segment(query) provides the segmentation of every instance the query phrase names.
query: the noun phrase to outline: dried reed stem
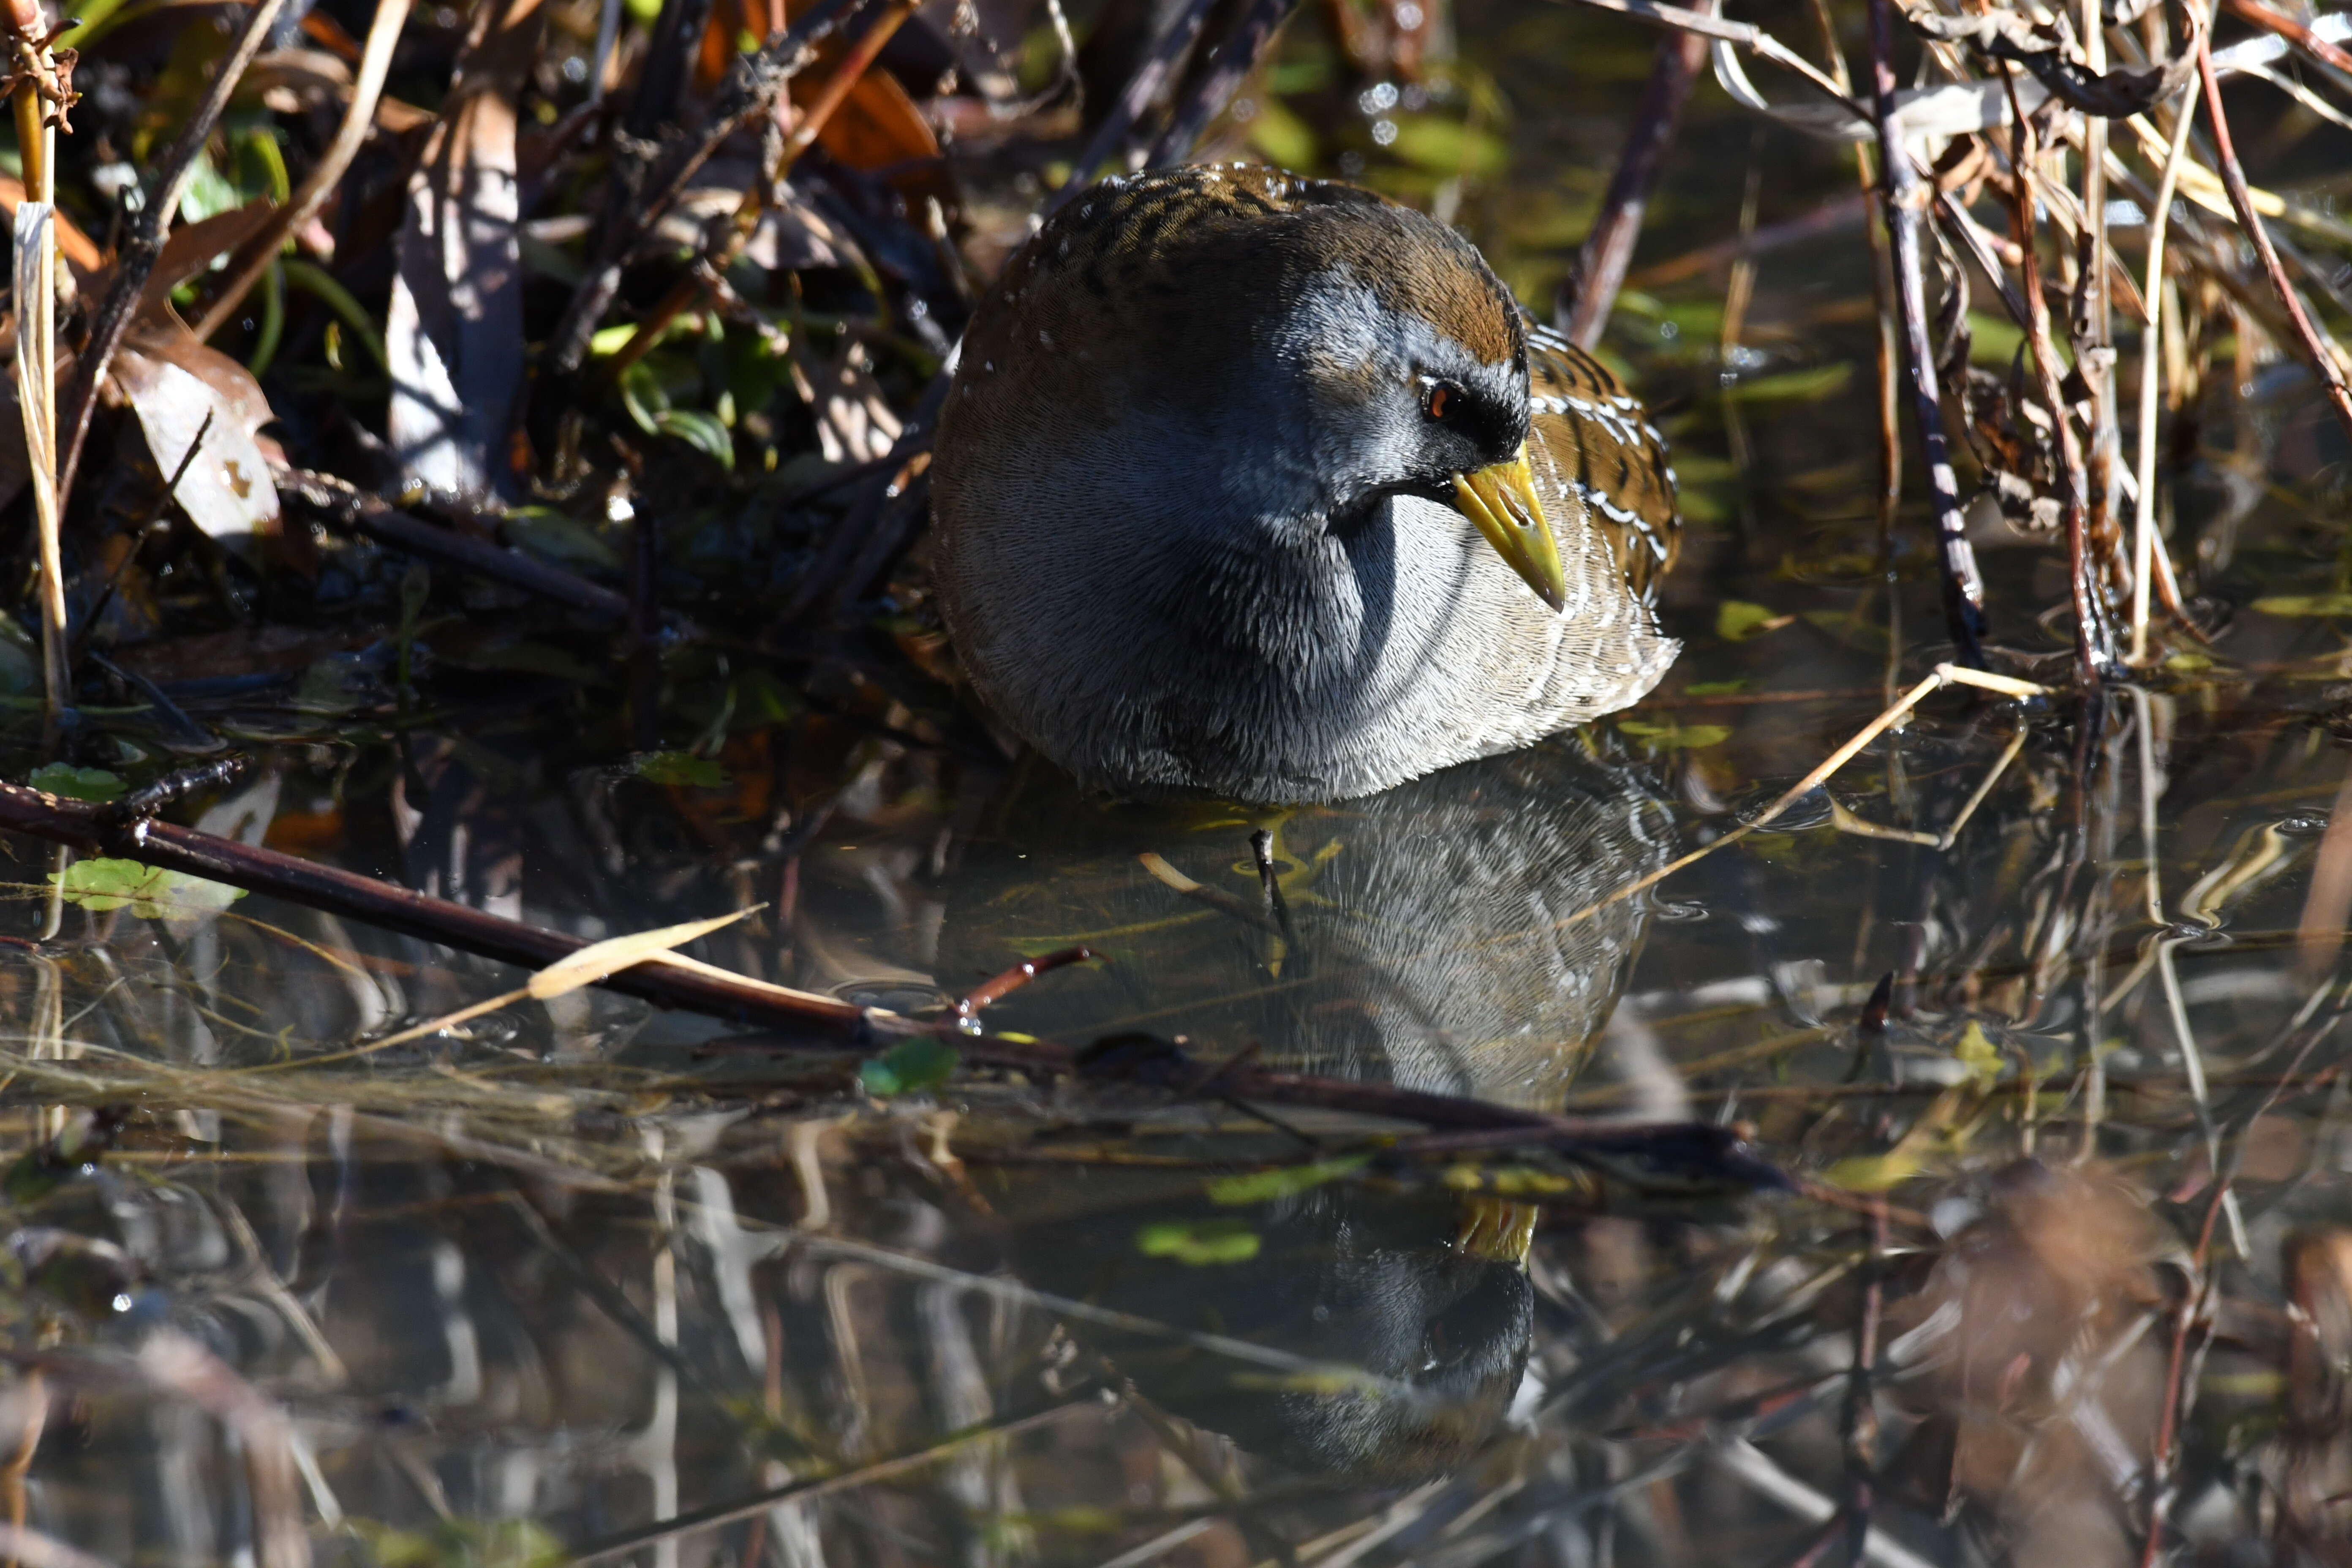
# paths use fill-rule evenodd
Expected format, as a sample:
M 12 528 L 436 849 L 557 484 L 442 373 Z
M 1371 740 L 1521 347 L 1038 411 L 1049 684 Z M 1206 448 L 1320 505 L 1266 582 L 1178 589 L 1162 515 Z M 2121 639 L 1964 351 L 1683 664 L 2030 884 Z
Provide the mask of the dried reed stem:
M 2040 151 L 2030 117 L 2017 100 L 2014 77 L 2004 61 L 2000 63 L 2012 113 L 2011 200 L 2022 300 L 2027 310 L 2027 338 L 2038 375 L 2040 394 L 2051 418 L 2062 480 L 2078 678 L 2086 687 L 2100 679 L 2111 660 L 2098 592 L 2093 582 L 2084 456 L 2065 399 L 2041 272 L 2035 215 L 2044 201 L 2034 169 Z
M 1978 669 L 1982 668 L 1983 589 L 1963 521 L 1956 475 L 1950 464 L 1926 308 L 1921 237 L 1922 209 L 1930 195 L 1896 128 L 1892 0 L 1870 0 L 1872 70 L 1883 197 L 1891 240 L 1894 283 L 1905 330 L 1913 408 L 1935 515 L 1946 621 L 1960 664 Z
M 2352 391 L 2334 353 L 2317 333 L 2300 298 L 2285 274 L 2278 251 L 2256 209 L 2234 148 L 2211 58 L 2209 29 L 2200 32 L 2196 42 L 2197 58 L 2219 170 L 2239 222 L 2259 254 L 2266 275 L 2347 436 L 2352 438 Z
M 2145 663 L 2156 541 L 2155 518 L 2155 471 L 2163 317 L 2165 247 L 2171 203 L 2195 118 L 2196 95 L 2184 91 L 2148 217 L 2148 245 L 2144 293 L 2149 313 L 2140 354 L 2135 476 L 2137 482 L 2130 661 L 2135 667 Z M 2206 24 L 2191 8 L 2190 22 L 2201 40 Z

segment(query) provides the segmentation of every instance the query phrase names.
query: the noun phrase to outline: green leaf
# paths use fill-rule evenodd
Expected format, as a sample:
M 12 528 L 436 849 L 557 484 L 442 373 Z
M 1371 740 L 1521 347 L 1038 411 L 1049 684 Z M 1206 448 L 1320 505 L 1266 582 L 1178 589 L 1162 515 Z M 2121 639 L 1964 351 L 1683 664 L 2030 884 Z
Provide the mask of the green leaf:
M 641 359 L 623 373 L 619 380 L 619 388 L 625 409 L 634 422 L 647 435 L 660 434 L 656 419 L 670 408 L 668 396 L 650 366 Z
M 931 1036 L 917 1036 L 902 1041 L 879 1056 L 860 1064 L 859 1079 L 867 1092 L 878 1098 L 927 1091 L 950 1082 L 961 1060 L 960 1052 L 949 1042 Z
M 561 562 L 614 570 L 622 564 L 617 552 L 583 523 L 547 506 L 523 506 L 509 510 L 500 524 L 509 542 L 540 555 Z
M 635 776 L 656 784 L 680 787 L 715 789 L 727 787 L 731 781 L 728 772 L 715 762 L 685 752 L 667 751 L 641 754 L 632 760 L 630 767 Z
M 2281 617 L 2308 617 L 2352 616 L 2352 591 L 2320 595 L 2272 596 L 2257 599 L 2251 607 L 2261 613 Z
M 1303 119 L 1270 93 L 1258 100 L 1257 111 L 1247 127 L 1250 142 L 1271 162 L 1279 166 L 1291 169 L 1312 168 L 1318 160 L 1317 140 L 1311 126 Z
M 1207 1185 L 1207 1196 L 1217 1205 L 1231 1206 L 1255 1204 L 1302 1193 L 1361 1169 L 1369 1163 L 1369 1156 L 1356 1155 L 1213 1180 Z
M 1743 641 L 1767 629 L 1768 624 L 1781 619 L 1775 612 L 1760 604 L 1727 598 L 1719 605 L 1715 631 L 1721 639 L 1735 642 Z
M 115 774 L 103 769 L 79 769 L 61 762 L 48 764 L 35 772 L 27 781 L 33 788 L 56 796 L 87 802 L 102 803 L 116 800 L 124 794 L 124 782 Z
M 1971 363 L 2005 372 L 2011 364 L 2024 341 L 2024 332 L 2005 315 L 1997 316 L 1987 312 L 1969 311 L 1966 320 L 1971 335 L 1969 358 Z
M 1685 726 L 1671 722 L 1662 725 L 1622 719 L 1617 724 L 1621 731 L 1635 737 L 1658 749 L 1701 749 L 1721 743 L 1733 733 L 1729 726 L 1700 725 Z
M 1261 1237 L 1238 1219 L 1198 1222 L 1167 1221 L 1144 1226 L 1136 1232 L 1136 1248 L 1147 1256 L 1171 1258 L 1191 1266 L 1238 1263 L 1254 1258 L 1261 1249 Z
M 1852 377 L 1853 366 L 1851 361 L 1843 361 L 1735 383 L 1725 388 L 1725 399 L 1741 403 L 1818 401 L 1842 389 Z
M 656 415 L 653 423 L 659 433 L 679 438 L 731 471 L 734 461 L 734 447 L 730 433 L 716 416 L 704 411 L 671 408 Z
M 1397 133 L 1388 151 L 1407 163 L 1443 176 L 1485 176 L 1500 170 L 1507 160 L 1507 147 L 1497 136 L 1439 115 L 1402 113 L 1391 117 Z
M 1733 695 L 1746 690 L 1750 683 L 1746 678 L 1724 680 L 1693 682 L 1685 688 L 1685 695 L 1700 697 Z
M 2002 1055 L 1986 1035 L 1979 1023 L 1970 1020 L 1954 1048 L 1955 1057 L 1968 1071 L 1971 1081 L 1988 1089 L 1998 1081 L 2002 1068 Z
M 64 900 L 100 913 L 128 907 L 136 917 L 145 919 L 183 918 L 218 911 L 246 895 L 243 889 L 126 859 L 103 858 L 76 862 L 61 873 L 50 873 L 48 879 L 58 886 Z

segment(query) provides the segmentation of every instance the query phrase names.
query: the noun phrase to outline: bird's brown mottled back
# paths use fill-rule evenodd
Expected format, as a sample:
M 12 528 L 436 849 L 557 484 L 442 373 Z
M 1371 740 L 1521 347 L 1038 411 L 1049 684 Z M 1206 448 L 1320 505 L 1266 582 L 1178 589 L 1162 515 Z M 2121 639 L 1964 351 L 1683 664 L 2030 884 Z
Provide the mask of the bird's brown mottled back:
M 1231 352 L 1222 330 L 1246 331 L 1256 311 L 1283 298 L 1286 277 L 1339 269 L 1356 277 L 1388 310 L 1418 316 L 1489 364 L 1515 363 L 1526 352 L 1525 326 L 1517 307 L 1465 239 L 1364 189 L 1235 163 L 1152 172 L 1106 181 L 1063 206 L 1009 262 L 992 294 L 1008 303 L 1037 291 L 1060 296 L 1049 309 L 1069 314 L 1071 332 L 1083 331 L 1086 317 L 1117 311 L 1125 332 L 1157 340 L 1141 357 L 1157 367 Z M 1012 312 L 982 309 L 966 354 L 1024 353 L 1031 345 L 1002 341 Z
M 1656 579 L 1670 567 L 1678 550 L 1680 531 L 1675 480 L 1664 439 L 1647 420 L 1643 408 L 1601 362 L 1546 328 L 1530 334 L 1530 458 L 1556 493 L 1582 505 L 1609 539 L 1629 587 L 1646 600 Z

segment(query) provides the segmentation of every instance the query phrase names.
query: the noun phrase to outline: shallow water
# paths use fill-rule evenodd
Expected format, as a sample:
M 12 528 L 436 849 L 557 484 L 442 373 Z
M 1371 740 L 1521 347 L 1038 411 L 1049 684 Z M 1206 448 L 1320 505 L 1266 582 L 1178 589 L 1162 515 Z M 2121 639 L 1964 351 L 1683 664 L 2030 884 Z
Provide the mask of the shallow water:
M 184 706 L 262 764 L 187 819 L 591 938 L 753 907 L 688 951 L 746 973 L 908 1013 L 938 1009 L 1024 957 L 1093 948 L 986 1010 L 987 1026 L 1076 1044 L 1139 1032 L 1178 1043 L 1201 1068 L 1175 1088 L 1030 1083 L 1001 1073 L 878 1099 L 856 1053 L 810 1051 L 595 990 L 506 1006 L 404 1045 L 373 1042 L 520 984 L 517 973 L 256 896 L 220 910 L 59 907 L 46 849 L 8 842 L 6 1118 L 18 1380 L 0 1394 L 0 1496 L 37 1527 L 118 1563 L 730 1563 L 1691 1564 L 1842 1556 L 1860 1516 L 1874 1563 L 2137 1563 L 2158 1505 L 2168 1549 L 2234 1563 L 2336 1551 L 2349 1531 L 2352 1216 L 2339 1038 L 2352 844 L 2342 833 L 2352 658 L 2330 621 L 2252 602 L 2340 587 L 2334 437 L 2292 369 L 2216 393 L 2175 492 L 2175 540 L 2230 629 L 2140 688 L 2018 704 L 1948 691 L 1764 831 L 1587 919 L 1587 906 L 1752 815 L 1943 656 L 1916 497 L 1882 570 L 1866 255 L 1854 229 L 1764 257 L 1743 331 L 1726 353 L 1719 271 L 1629 300 L 1612 342 L 1675 438 L 1691 528 L 1664 611 L 1686 652 L 1656 697 L 1591 731 L 1355 803 L 1280 812 L 1106 805 L 1001 750 L 884 635 L 812 661 L 730 643 L 674 657 L 665 742 L 715 761 L 725 783 L 654 784 L 631 773 L 613 692 L 572 678 L 601 647 L 579 627 L 439 623 L 412 708 L 377 659 L 320 643 L 256 660 L 289 679 L 181 690 Z M 1531 300 L 1549 292 L 1647 58 L 1647 36 L 1553 11 L 1470 7 L 1463 48 L 1520 107 L 1506 170 L 1458 214 Z M 1222 1097 L 1213 1063 L 1253 1063 L 1601 1117 L 1733 1123 L 1802 1190 L 1748 1192 L 1656 1163 L 1395 1143 L 1396 1125 Z M 1741 119 L 1703 89 L 1643 258 L 1718 238 L 1751 163 L 1767 169 L 1765 223 L 1847 189 L 1834 152 Z M 2001 668 L 2065 684 L 2060 554 L 1991 523 L 1982 539 Z M 1583 50 L 1594 86 L 1570 103 L 1529 62 Z

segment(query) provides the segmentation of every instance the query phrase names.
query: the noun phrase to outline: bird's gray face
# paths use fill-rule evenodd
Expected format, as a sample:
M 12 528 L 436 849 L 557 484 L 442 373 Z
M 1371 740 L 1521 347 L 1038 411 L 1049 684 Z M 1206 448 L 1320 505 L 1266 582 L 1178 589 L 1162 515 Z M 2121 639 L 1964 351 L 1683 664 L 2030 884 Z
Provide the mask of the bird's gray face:
M 1288 471 L 1318 493 L 1299 497 L 1296 515 L 1340 532 L 1359 524 L 1390 496 L 1418 495 L 1460 510 L 1533 589 L 1557 610 L 1564 604 L 1565 581 L 1555 539 L 1536 492 L 1528 459 L 1528 383 L 1524 346 L 1500 362 L 1484 361 L 1459 339 L 1420 314 L 1388 307 L 1370 289 L 1342 270 L 1316 279 L 1275 325 L 1265 346 L 1284 416 L 1257 420 L 1241 440 L 1290 446 L 1289 460 L 1258 471 Z

